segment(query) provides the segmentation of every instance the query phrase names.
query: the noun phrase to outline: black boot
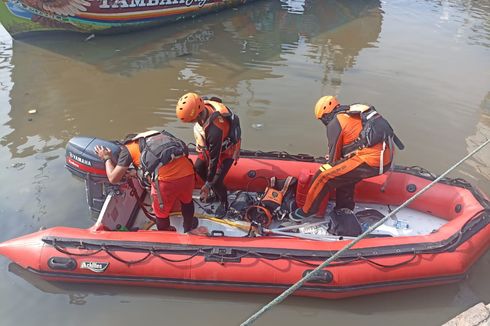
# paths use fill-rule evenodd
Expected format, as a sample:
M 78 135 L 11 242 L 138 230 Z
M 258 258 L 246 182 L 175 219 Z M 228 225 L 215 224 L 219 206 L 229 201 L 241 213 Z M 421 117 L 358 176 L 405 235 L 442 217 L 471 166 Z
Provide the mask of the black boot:
M 198 219 L 194 216 L 194 204 L 195 203 L 192 202 L 188 203 L 181 203 L 181 208 L 183 219 L 183 227 L 184 233 L 188 232 L 197 227 L 198 223 Z
M 176 230 L 176 228 L 170 225 L 170 221 L 169 218 L 156 218 L 156 222 L 157 228 L 159 231 L 170 231 L 175 232 Z
M 215 212 L 216 217 L 221 219 L 225 217 L 228 211 L 228 202 L 221 202 L 217 208 Z

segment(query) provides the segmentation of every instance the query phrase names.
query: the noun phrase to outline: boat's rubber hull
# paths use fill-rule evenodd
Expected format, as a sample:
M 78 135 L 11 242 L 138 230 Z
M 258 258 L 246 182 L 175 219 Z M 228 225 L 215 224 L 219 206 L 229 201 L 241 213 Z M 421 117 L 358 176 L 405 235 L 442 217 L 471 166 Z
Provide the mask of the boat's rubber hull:
M 121 232 L 55 227 L 0 244 L 0 252 L 16 263 L 47 280 L 135 285 L 207 290 L 264 293 L 280 293 L 347 244 L 348 240 L 328 242 L 270 236 L 251 238 L 197 236 L 155 231 Z M 362 240 L 339 260 L 326 267 L 323 273 L 297 291 L 296 295 L 326 298 L 339 298 L 455 282 L 464 278 L 471 265 L 487 250 L 490 243 L 490 234 L 488 201 L 483 195 L 469 185 L 458 180 L 447 180 L 438 184 L 411 204 L 411 208 L 430 213 L 449 221 L 439 229 L 429 235 L 419 236 L 368 238 Z M 417 169 L 399 168 L 394 172 L 360 182 L 356 190 L 356 200 L 384 204 L 399 205 L 431 181 L 430 175 Z M 280 178 L 316 169 L 319 163 L 294 161 L 285 159 L 243 158 L 232 169 L 226 181 L 230 188 L 264 188 L 263 179 L 274 175 Z

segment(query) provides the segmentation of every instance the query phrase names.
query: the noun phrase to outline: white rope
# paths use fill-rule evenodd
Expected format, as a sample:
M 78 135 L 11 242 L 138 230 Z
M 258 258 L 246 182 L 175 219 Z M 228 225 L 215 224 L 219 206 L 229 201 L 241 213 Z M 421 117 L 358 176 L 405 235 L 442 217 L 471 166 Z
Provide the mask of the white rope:
M 458 162 L 455 164 L 429 184 L 419 191 L 406 201 L 395 209 L 382 219 L 370 227 L 363 233 L 317 267 L 311 272 L 307 274 L 297 282 L 258 311 L 241 324 L 241 326 L 248 326 L 255 322 L 260 316 L 285 299 L 305 283 L 319 271 L 328 266 L 331 262 L 335 260 L 342 254 L 348 250 L 368 235 L 387 220 L 409 204 L 429 189 L 457 167 L 484 147 L 490 142 L 490 139 L 488 139 Z

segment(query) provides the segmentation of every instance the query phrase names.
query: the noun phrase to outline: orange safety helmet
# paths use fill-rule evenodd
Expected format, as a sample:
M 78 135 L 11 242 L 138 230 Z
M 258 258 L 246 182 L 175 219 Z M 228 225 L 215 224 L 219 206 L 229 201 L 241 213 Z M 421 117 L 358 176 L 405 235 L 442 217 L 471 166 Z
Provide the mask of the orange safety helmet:
M 314 111 L 316 119 L 320 119 L 326 114 L 331 113 L 334 109 L 336 107 L 340 104 L 335 96 L 322 96 L 317 102 L 315 106 L 315 111 Z
M 186 122 L 194 122 L 198 116 L 205 108 L 204 102 L 200 96 L 195 93 L 187 93 L 182 96 L 179 100 L 176 107 L 176 115 L 181 121 Z

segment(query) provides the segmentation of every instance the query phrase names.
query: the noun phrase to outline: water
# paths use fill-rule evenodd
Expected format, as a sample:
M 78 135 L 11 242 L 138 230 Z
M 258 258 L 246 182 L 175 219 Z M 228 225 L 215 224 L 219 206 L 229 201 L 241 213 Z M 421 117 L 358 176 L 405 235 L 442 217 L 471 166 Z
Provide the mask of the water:
M 241 118 L 244 148 L 324 155 L 326 150 L 324 127 L 313 118 L 313 106 L 320 95 L 335 94 L 343 103 L 364 102 L 373 104 L 393 125 L 407 148 L 397 156 L 397 164 L 421 166 L 440 174 L 490 136 L 490 2 L 455 0 L 336 1 L 316 0 L 265 1 L 169 27 L 114 37 L 96 37 L 85 42 L 86 36 L 70 35 L 38 38 L 27 41 L 12 41 L 4 31 L 0 32 L 0 219 L 1 241 L 37 230 L 41 227 L 58 225 L 88 227 L 94 222 L 87 210 L 83 183 L 71 177 L 64 167 L 64 146 L 73 135 L 89 135 L 118 140 L 127 133 L 156 128 L 167 128 L 187 141 L 192 141 L 192 127 L 176 121 L 174 110 L 177 99 L 187 91 L 220 96 Z M 191 325 L 237 325 L 274 297 L 264 295 L 230 294 L 105 286 L 54 284 L 44 282 L 10 265 L 6 259 L 0 257 L 0 325 Z M 490 302 L 490 257 L 487 253 L 470 271 L 468 279 L 458 284 L 335 301 L 290 298 L 263 316 L 256 325 L 285 324 L 438 325 L 479 301 Z M 490 194 L 490 148 L 486 148 L 451 175 L 464 178 Z

